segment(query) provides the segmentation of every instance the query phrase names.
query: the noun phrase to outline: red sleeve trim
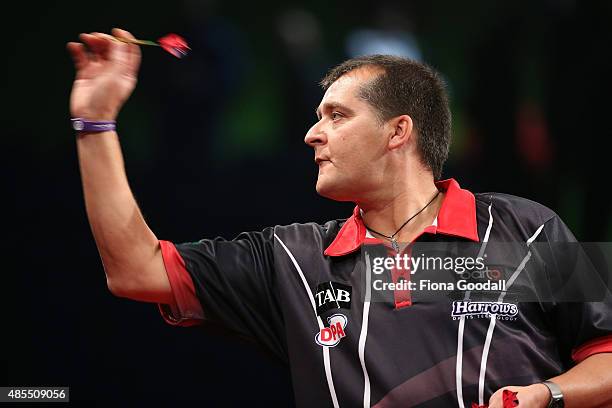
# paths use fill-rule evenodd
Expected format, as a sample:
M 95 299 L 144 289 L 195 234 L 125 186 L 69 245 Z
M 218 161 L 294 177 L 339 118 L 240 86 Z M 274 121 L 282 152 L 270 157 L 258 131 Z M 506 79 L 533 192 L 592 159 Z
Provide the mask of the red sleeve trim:
M 204 319 L 204 314 L 200 303 L 196 295 L 193 281 L 185 266 L 185 262 L 177 250 L 174 244 L 168 241 L 159 240 L 165 268 L 168 276 L 174 299 L 174 304 L 159 304 L 159 309 L 162 316 L 168 324 L 182 326 L 190 326 L 201 324 Z
M 572 351 L 572 359 L 577 363 L 579 363 L 588 357 L 595 354 L 602 353 L 612 353 L 612 335 L 608 335 L 606 336 L 600 337 L 589 341 L 577 348 Z

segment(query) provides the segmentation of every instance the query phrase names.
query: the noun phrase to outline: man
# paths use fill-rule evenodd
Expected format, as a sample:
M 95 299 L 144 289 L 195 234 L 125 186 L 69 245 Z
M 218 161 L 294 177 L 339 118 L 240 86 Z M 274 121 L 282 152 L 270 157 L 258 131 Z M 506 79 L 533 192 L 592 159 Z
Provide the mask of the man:
M 238 334 L 254 339 L 291 364 L 296 402 L 301 406 L 420 406 L 424 407 L 479 406 L 501 407 L 505 389 L 515 392 L 521 407 L 565 406 L 570 407 L 612 406 L 612 317 L 609 303 L 581 303 L 576 306 L 552 305 L 548 310 L 536 304 L 518 304 L 503 301 L 503 290 L 497 302 L 479 302 L 493 311 L 452 318 L 448 303 L 417 301 L 408 289 L 392 290 L 387 300 L 371 302 L 370 263 L 364 262 L 360 251 L 369 243 L 383 243 L 390 254 L 403 254 L 422 241 L 472 243 L 484 249 L 487 242 L 510 241 L 526 244 L 575 241 L 571 234 L 553 211 L 527 200 L 501 194 L 472 194 L 453 180 L 438 181 L 450 143 L 450 115 L 445 92 L 437 73 L 422 64 L 385 55 L 352 59 L 331 70 L 322 82 L 326 91 L 317 111 L 318 120 L 304 137 L 319 168 L 316 192 L 334 200 L 356 202 L 355 212 L 347 220 L 279 226 L 241 235 L 231 241 L 217 239 L 177 245 L 159 240 L 146 224 L 128 185 L 116 132 L 109 129 L 135 86 L 141 56 L 137 45 L 121 43 L 102 33 L 81 34 L 82 43 L 68 43 L 77 71 L 71 97 L 71 115 L 79 120 L 77 146 L 88 216 L 105 269 L 109 289 L 118 296 L 159 304 L 164 318 L 171 324 L 192 325 L 214 320 Z M 393 283 L 409 281 L 411 273 L 396 267 L 390 271 Z M 515 309 L 508 321 L 502 319 L 501 304 Z M 133 38 L 127 31 L 113 29 L 114 37 Z M 467 296 L 455 307 L 468 309 L 471 299 Z M 530 263 L 527 256 L 517 274 Z M 567 330 L 558 322 L 568 319 Z

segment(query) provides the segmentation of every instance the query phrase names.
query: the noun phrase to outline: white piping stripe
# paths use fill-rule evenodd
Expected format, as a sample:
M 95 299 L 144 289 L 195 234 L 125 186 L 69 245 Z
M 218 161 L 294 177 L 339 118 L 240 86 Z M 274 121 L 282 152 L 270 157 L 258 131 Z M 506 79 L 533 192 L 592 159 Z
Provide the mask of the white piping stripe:
M 461 315 L 458 330 L 457 352 L 456 359 L 456 394 L 459 408 L 465 408 L 463 397 L 462 382 L 463 342 L 465 323 L 465 317 Z M 493 223 L 492 210 L 492 203 L 488 206 L 489 221 L 478 256 L 481 257 L 484 253 L 489 238 Z M 467 291 L 465 295 L 465 301 L 469 298 L 470 291 Z
M 463 348 L 463 337 L 465 322 L 464 316 L 461 316 L 459 323 L 458 334 L 457 350 L 456 363 L 456 391 L 459 408 L 465 408 L 463 399 L 462 386 L 462 370 Z
M 530 245 L 537 237 L 540 233 L 544 226 L 544 224 L 542 224 L 534 234 L 534 235 L 527 240 L 527 245 L 530 246 Z
M 320 329 L 324 328 L 321 318 L 317 315 L 315 303 L 313 294 L 299 265 L 291 252 L 277 234 L 273 235 L 277 239 L 288 255 L 296 269 L 302 281 L 307 292 Z M 329 347 L 323 347 L 323 356 L 325 372 L 328 385 L 334 408 L 339 408 L 339 406 L 335 390 L 331 369 L 329 353 Z
M 479 386 L 478 390 L 479 398 L 479 405 L 484 405 L 484 386 L 488 356 L 492 339 L 493 332 L 497 321 L 496 316 L 491 314 L 490 321 L 485 340 L 481 362 L 479 376 Z M 524 268 L 531 256 L 531 251 L 526 254 L 521 263 L 508 281 L 507 286 L 508 290 L 518 275 Z M 505 291 L 499 295 L 498 303 L 502 302 L 505 296 Z
M 493 331 L 496 323 L 496 319 L 492 315 L 489 325 L 484 345 L 480 368 L 479 377 L 479 386 L 478 390 L 479 400 L 479 405 L 484 405 L 484 382 L 486 373 L 486 369 L 488 357 L 492 336 Z
M 485 341 L 481 363 L 479 377 L 479 386 L 478 390 L 479 396 L 479 405 L 484 405 L 484 386 L 488 356 L 493 334 L 497 320 L 495 315 L 491 315 L 490 322 Z M 518 276 L 520 274 L 531 257 L 531 251 L 528 252 L 520 264 L 507 282 L 506 289 L 510 288 Z M 543 229 L 544 225 L 541 225 L 533 235 L 526 242 L 528 247 L 534 241 Z M 505 296 L 506 292 L 502 292 L 498 299 L 498 303 L 502 302 Z
M 478 255 L 480 257 L 482 257 L 486 248 L 490 235 L 493 223 L 492 210 L 492 204 L 490 204 L 488 208 L 489 218 L 489 222 L 483 240 L 483 245 L 482 245 Z
M 320 318 L 316 313 L 316 308 L 315 304 L 314 297 L 311 290 L 299 265 L 291 252 L 286 246 L 283 241 L 279 238 L 277 234 L 274 234 L 275 237 L 279 242 L 289 256 L 297 271 L 308 294 L 310 302 L 316 317 L 319 323 L 319 328 L 323 328 L 322 322 Z
M 365 253 L 366 261 L 365 259 L 366 267 L 366 291 L 363 309 L 362 325 L 358 345 L 358 353 L 364 377 L 364 389 L 363 404 L 364 408 L 370 408 L 370 384 L 369 375 L 365 363 L 365 346 L 367 338 L 368 330 L 369 313 L 371 293 L 371 270 L 369 260 L 369 254 Z

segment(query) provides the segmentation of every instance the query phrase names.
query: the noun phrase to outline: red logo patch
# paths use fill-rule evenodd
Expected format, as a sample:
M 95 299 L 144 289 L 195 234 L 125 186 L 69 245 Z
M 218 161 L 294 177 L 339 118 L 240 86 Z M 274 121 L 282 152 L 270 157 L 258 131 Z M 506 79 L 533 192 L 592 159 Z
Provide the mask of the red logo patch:
M 342 314 L 334 314 L 328 318 L 329 327 L 325 327 L 320 330 L 315 336 L 315 342 L 321 346 L 328 347 L 335 347 L 340 341 L 340 340 L 346 336 L 345 331 L 347 324 L 347 318 Z

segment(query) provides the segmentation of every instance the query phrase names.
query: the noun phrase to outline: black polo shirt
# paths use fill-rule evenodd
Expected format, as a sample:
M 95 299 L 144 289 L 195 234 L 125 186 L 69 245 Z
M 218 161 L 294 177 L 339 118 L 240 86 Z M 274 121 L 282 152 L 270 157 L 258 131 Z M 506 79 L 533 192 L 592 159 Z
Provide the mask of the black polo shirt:
M 381 242 L 368 236 L 359 209 L 355 208 L 353 215 L 345 220 L 271 227 L 259 232 L 242 233 L 231 241 L 219 238 L 175 245 L 165 240 L 160 243 L 175 302 L 171 305 L 160 305 L 161 313 L 169 324 L 192 325 L 213 321 L 240 335 L 254 340 L 291 366 L 296 405 L 306 407 L 343 406 L 408 407 L 470 407 L 487 401 L 493 392 L 506 385 L 527 385 L 555 376 L 592 354 L 612 351 L 612 304 L 607 297 L 604 302 L 557 303 L 553 302 L 521 302 L 502 296 L 485 302 L 466 297 L 440 301 L 418 300 L 406 287 L 390 290 L 390 297 L 374 300 L 371 296 L 373 274 L 367 261 L 377 252 L 367 252 L 368 245 L 380 246 Z M 461 188 L 454 179 L 436 182 L 438 189 L 446 193 L 434 225 L 426 228 L 413 242 L 471 243 L 476 247 L 501 242 L 529 243 L 575 242 L 573 235 L 553 211 L 529 200 L 498 193 L 474 194 Z M 411 271 L 393 268 L 386 274 L 389 283 L 411 281 Z M 514 277 L 536 261 L 523 259 L 521 269 L 514 269 Z

